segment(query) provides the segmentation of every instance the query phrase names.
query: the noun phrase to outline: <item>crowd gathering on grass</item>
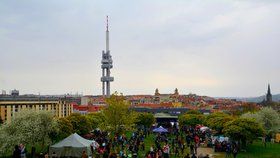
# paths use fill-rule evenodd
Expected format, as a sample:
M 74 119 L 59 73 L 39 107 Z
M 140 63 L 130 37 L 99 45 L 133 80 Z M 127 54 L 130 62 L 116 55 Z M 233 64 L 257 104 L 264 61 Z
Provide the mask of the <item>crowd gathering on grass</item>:
M 270 108 L 262 108 L 249 111 L 241 115 L 234 115 L 222 112 L 217 112 L 205 115 L 197 111 L 192 110 L 179 116 L 178 123 L 165 123 L 161 125 L 169 131 L 166 133 L 153 133 L 152 131 L 155 126 L 156 121 L 152 113 L 138 113 L 131 110 L 128 104 L 121 95 L 113 94 L 107 101 L 108 106 L 100 112 L 83 115 L 75 113 L 65 118 L 54 118 L 51 112 L 43 111 L 21 111 L 17 113 L 10 124 L 5 123 L 0 125 L 0 157 L 12 156 L 18 145 L 23 144 L 27 146 L 27 155 L 33 157 L 49 155 L 48 150 L 49 146 L 65 138 L 73 133 L 77 133 L 87 139 L 94 139 L 100 146 L 92 148 L 93 157 L 108 158 L 124 158 L 128 157 L 139 158 L 162 158 L 177 157 L 196 158 L 194 157 L 205 158 L 210 157 L 209 153 L 198 153 L 196 148 L 208 147 L 212 148 L 216 151 L 225 152 L 225 155 L 235 157 L 243 154 L 240 152 L 249 149 L 251 143 L 262 137 L 265 143 L 277 133 L 279 129 L 280 121 L 278 112 Z M 214 137 L 223 135 L 230 139 L 220 142 Z M 199 130 L 203 126 L 210 127 L 206 130 Z

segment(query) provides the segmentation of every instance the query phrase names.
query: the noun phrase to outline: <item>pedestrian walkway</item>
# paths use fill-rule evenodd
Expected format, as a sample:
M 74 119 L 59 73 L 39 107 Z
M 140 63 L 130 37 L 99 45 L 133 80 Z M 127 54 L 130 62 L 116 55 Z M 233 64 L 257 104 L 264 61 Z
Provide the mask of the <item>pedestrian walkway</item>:
M 226 157 L 224 155 L 224 153 L 218 152 L 213 152 L 215 151 L 211 148 L 203 147 L 199 147 L 197 150 L 198 154 L 196 155 L 200 155 L 200 154 L 204 155 L 204 156 L 208 154 L 210 158 L 222 158 Z

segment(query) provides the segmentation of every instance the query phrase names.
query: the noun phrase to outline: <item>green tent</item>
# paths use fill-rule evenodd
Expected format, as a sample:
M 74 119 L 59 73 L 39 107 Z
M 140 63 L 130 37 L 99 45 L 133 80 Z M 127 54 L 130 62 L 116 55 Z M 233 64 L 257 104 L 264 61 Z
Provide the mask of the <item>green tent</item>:
M 84 150 L 87 154 L 89 156 L 93 155 L 91 153 L 91 144 L 96 143 L 94 140 L 88 140 L 83 138 L 76 133 L 74 133 L 63 140 L 51 146 L 50 145 L 49 154 L 51 158 L 55 156 L 56 157 L 81 157 Z

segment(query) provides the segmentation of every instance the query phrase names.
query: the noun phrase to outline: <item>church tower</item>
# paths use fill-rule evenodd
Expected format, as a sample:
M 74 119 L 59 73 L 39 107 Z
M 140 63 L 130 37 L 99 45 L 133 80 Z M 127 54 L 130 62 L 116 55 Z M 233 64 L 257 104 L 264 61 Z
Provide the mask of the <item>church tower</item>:
M 110 56 L 109 43 L 109 37 L 108 20 L 108 15 L 107 17 L 106 34 L 106 51 L 103 50 L 102 53 L 102 58 L 101 62 L 102 74 L 101 80 L 102 84 L 102 93 L 103 97 L 110 97 L 110 82 L 112 82 L 114 81 L 114 77 L 111 77 L 110 74 L 110 69 L 113 68 L 113 62 L 111 54 Z M 106 86 L 106 90 L 105 88 Z
M 155 96 L 159 96 L 160 94 L 158 88 L 156 88 L 155 92 Z
M 159 104 L 160 102 L 160 94 L 158 88 L 156 88 L 154 96 L 154 103 Z
M 272 101 L 272 96 L 270 86 L 270 84 L 268 84 L 268 88 L 266 96 L 266 101 L 267 103 L 271 103 Z
M 175 88 L 174 94 L 175 96 L 179 96 L 179 93 L 177 88 Z

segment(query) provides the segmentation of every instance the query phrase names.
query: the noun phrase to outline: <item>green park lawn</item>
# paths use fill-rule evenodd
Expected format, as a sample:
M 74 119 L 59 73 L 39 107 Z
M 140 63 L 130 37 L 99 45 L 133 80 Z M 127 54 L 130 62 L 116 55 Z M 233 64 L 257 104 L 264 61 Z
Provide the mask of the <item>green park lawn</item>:
M 247 151 L 245 152 L 241 152 L 236 156 L 239 158 L 280 158 L 280 144 L 278 143 L 273 143 L 275 144 L 269 143 L 267 143 L 266 149 L 264 146 L 261 141 L 257 141 L 247 147 Z

